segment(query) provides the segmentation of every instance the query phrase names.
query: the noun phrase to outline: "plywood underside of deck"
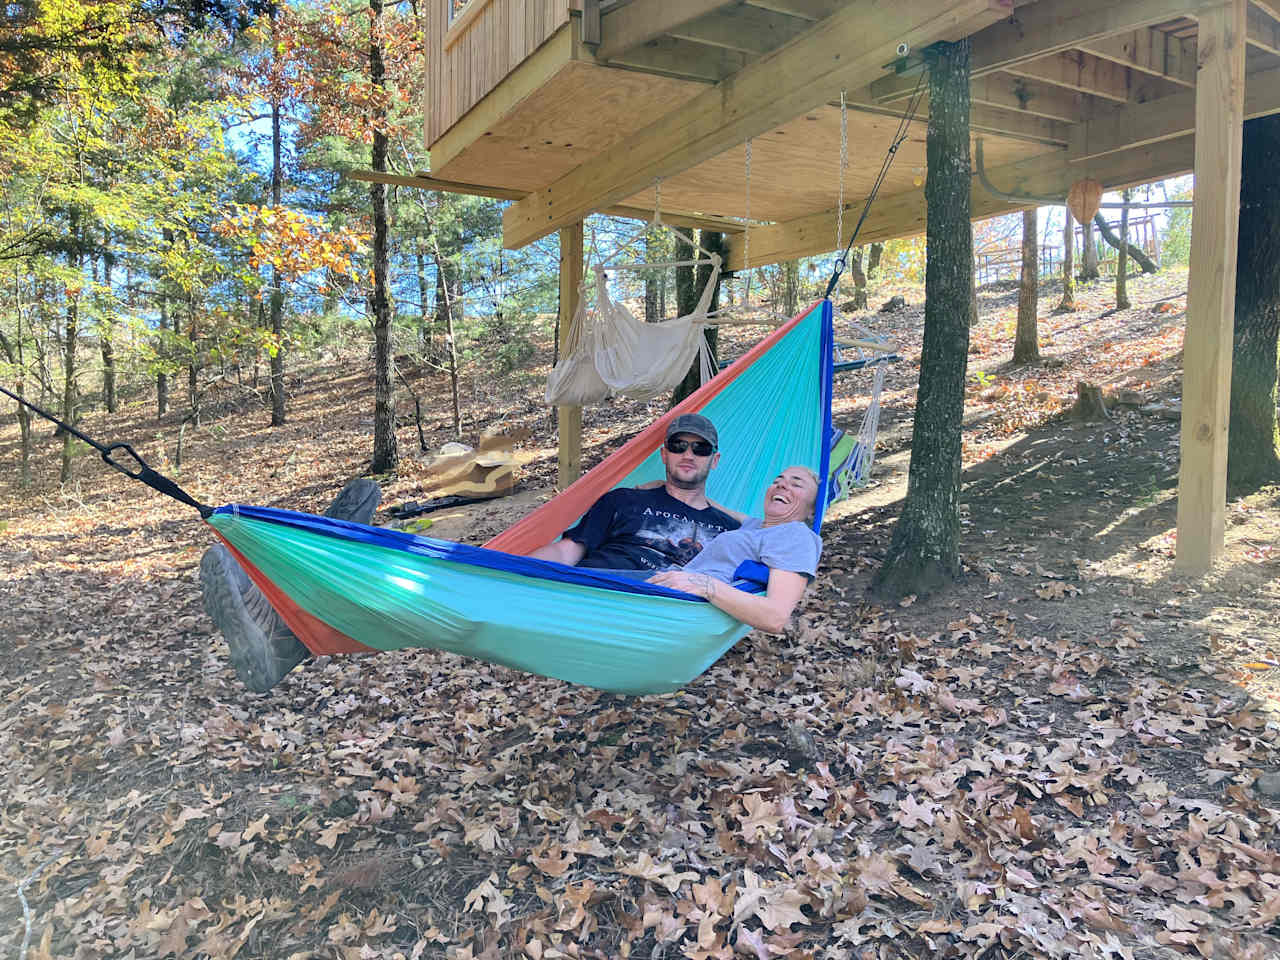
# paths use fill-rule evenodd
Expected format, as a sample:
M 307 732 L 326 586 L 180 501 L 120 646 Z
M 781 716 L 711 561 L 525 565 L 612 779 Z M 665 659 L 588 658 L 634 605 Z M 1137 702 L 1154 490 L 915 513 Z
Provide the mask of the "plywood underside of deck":
M 682 101 L 705 89 L 704 84 L 570 60 L 549 81 L 433 174 L 441 178 L 531 191 L 544 187 L 609 147 L 677 108 Z M 828 104 L 752 140 L 750 216 L 753 221 L 780 221 L 831 208 L 836 204 L 840 165 L 840 108 Z M 746 217 L 747 209 L 745 146 L 739 146 L 662 182 L 662 207 L 717 216 Z M 846 200 L 861 197 L 869 191 L 900 121 L 896 117 L 848 110 L 848 161 L 844 193 Z M 925 170 L 925 124 L 917 120 L 899 151 L 883 190 L 892 193 L 910 189 Z M 983 136 L 987 165 L 994 166 L 1060 149 L 998 136 Z M 627 199 L 624 203 L 652 210 L 655 197 L 652 187 Z

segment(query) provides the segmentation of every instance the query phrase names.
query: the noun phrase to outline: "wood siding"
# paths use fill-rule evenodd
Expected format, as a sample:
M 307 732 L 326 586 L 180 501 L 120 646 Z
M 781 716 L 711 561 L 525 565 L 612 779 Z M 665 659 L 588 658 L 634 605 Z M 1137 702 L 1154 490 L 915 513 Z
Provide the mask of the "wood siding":
M 425 139 L 428 146 L 432 144 L 561 27 L 568 22 L 570 8 L 578 8 L 579 0 L 470 0 L 479 7 L 457 37 L 449 37 L 450 47 L 445 49 L 450 0 L 430 0 L 427 4 L 425 85 L 424 89 Z

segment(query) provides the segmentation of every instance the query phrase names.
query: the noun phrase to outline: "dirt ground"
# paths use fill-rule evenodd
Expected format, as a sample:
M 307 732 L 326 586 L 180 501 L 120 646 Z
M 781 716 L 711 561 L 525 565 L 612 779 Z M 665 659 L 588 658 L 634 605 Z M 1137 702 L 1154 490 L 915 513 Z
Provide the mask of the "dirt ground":
M 668 697 L 620 698 L 427 650 L 314 660 L 261 697 L 240 686 L 200 602 L 196 567 L 211 539 L 193 515 L 81 457 L 68 487 L 54 483 L 58 444 L 40 427 L 34 487 L 16 487 L 17 427 L 0 430 L 0 690 L 0 949 L 35 957 L 951 957 L 1280 957 L 1280 791 L 1266 779 L 1280 768 L 1280 487 L 1231 499 L 1223 559 L 1205 579 L 1173 571 L 1184 272 L 1130 280 L 1131 311 L 1110 312 L 1107 286 L 1084 286 L 1077 312 L 1051 315 L 1058 291 L 1041 291 L 1042 362 L 1009 367 L 1016 289 L 983 289 L 972 342 L 965 433 L 963 579 L 939 595 L 882 606 L 867 594 L 905 491 L 922 322 L 919 289 L 882 287 L 875 302 L 901 292 L 908 308 L 841 319 L 839 335 L 865 329 L 897 339 L 903 359 L 888 376 L 874 481 L 828 514 L 822 570 L 786 636 L 750 635 L 694 684 Z M 228 396 L 220 414 L 185 434 L 181 468 L 174 467 L 177 416 L 160 423 L 141 397 L 113 419 L 94 411 L 83 426 L 92 435 L 125 440 L 203 499 L 317 510 L 368 462 L 371 387 L 348 366 L 318 364 L 296 378 L 289 425 L 271 432 L 261 411 Z M 555 429 L 539 398 L 545 365 L 504 380 L 468 383 L 465 433 L 499 422 L 530 427 L 529 466 L 516 496 L 432 515 L 427 535 L 481 543 L 551 494 Z M 585 412 L 584 457 L 589 466 L 661 412 L 661 404 L 608 404 Z M 1083 424 L 1067 416 L 1079 379 L 1102 385 L 1119 403 L 1108 420 Z M 836 421 L 857 428 L 867 383 L 848 376 L 837 389 Z M 385 505 L 427 497 L 410 466 L 383 482 Z M 443 399 L 424 426 L 432 446 L 450 438 Z M 424 377 L 418 386 L 442 399 L 444 382 Z

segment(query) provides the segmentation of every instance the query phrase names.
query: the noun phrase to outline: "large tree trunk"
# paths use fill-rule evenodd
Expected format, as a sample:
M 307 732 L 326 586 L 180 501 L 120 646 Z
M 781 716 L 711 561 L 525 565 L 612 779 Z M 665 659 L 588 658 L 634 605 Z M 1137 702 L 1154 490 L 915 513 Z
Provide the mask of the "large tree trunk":
M 372 183 L 370 190 L 373 212 L 373 284 L 371 299 L 375 344 L 375 397 L 373 454 L 371 468 L 375 474 L 393 471 L 398 464 L 398 457 L 393 390 L 393 354 L 391 338 L 392 313 L 388 285 L 388 236 L 389 214 L 386 186 L 382 183 Z M 370 81 L 379 93 L 385 85 L 381 29 L 382 0 L 370 0 Z M 375 114 L 371 161 L 373 171 L 384 173 L 387 169 L 388 141 L 385 130 L 385 114 L 380 110 Z
M 100 324 L 100 351 L 103 367 L 103 400 L 107 412 L 114 414 L 117 410 L 116 370 L 114 348 L 114 336 L 115 318 L 111 305 L 111 292 L 114 257 L 104 245 L 101 262 L 103 281 L 106 292 L 104 299 L 107 306 Z M 104 244 L 110 241 L 109 235 L 104 237 Z
M 927 239 L 925 322 L 907 495 L 884 562 L 874 582 L 881 595 L 896 596 L 928 592 L 953 579 L 959 572 L 959 507 L 961 464 L 961 433 L 973 279 L 972 236 L 970 226 L 970 45 L 968 40 L 936 46 L 930 59 L 926 197 Z
M 271 426 L 282 426 L 285 422 L 285 349 L 283 325 L 284 294 L 279 269 L 273 265 L 271 272 L 270 319 L 272 333 L 275 343 L 275 349 L 270 355 Z M 279 102 L 272 102 L 272 206 L 278 211 L 282 201 L 281 120 Z
M 644 271 L 644 297 L 645 323 L 655 323 L 660 319 L 659 308 L 659 294 L 658 271 L 654 269 Z M 647 261 L 656 262 L 659 257 L 655 234 L 651 229 L 645 239 L 645 254 Z
M 800 279 L 799 260 L 790 260 L 781 264 L 782 274 L 782 315 L 788 318 L 792 317 L 798 312 L 799 300 Z
M 1064 207 L 1064 227 L 1063 234 L 1064 250 L 1062 266 L 1062 297 L 1056 309 L 1061 312 L 1075 311 L 1076 307 L 1074 291 L 1074 221 L 1069 207 Z
M 1093 220 L 1082 222 L 1082 264 L 1079 279 L 1083 281 L 1098 280 L 1100 275 L 1099 270 L 1097 244 L 1093 234 Z
M 1228 449 L 1228 481 L 1233 487 L 1252 486 L 1280 479 L 1280 438 L 1276 419 L 1278 358 L 1280 335 L 1280 179 L 1273 168 L 1280 151 L 1280 116 L 1275 115 L 1247 121 L 1243 129 L 1242 173 Z
M 868 280 L 874 277 L 875 272 L 880 264 L 884 246 L 884 243 L 871 243 L 869 249 L 866 274 Z
M 1150 274 L 1158 271 L 1158 266 L 1140 247 L 1128 242 L 1126 237 L 1125 246 L 1125 252 L 1138 263 L 1143 272 Z M 1097 226 L 1104 241 L 1115 250 L 1120 251 L 1120 239 L 1110 228 L 1100 212 L 1095 217 L 1093 222 Z M 1127 207 L 1122 210 L 1122 218 L 1127 219 Z M 1130 191 L 1125 191 L 1126 196 L 1130 195 Z M 1096 258 L 1095 260 L 1095 278 L 1096 276 Z
M 695 357 L 684 378 L 673 391 L 670 406 L 674 406 L 691 394 L 701 385 L 701 374 L 699 360 Z M 700 244 L 704 249 L 720 255 L 722 259 L 727 260 L 728 250 L 722 233 L 703 230 L 700 236 Z M 682 316 L 691 311 L 696 304 L 696 292 L 701 290 L 710 280 L 711 267 L 708 263 L 698 266 L 694 284 L 692 286 L 695 295 L 694 300 L 688 311 L 681 309 Z M 704 333 L 712 358 L 713 366 L 718 363 L 718 327 L 708 326 Z M 710 302 L 710 311 L 714 312 L 719 308 L 720 285 L 718 281 Z
M 1125 204 L 1122 209 L 1118 242 L 1115 246 L 1118 252 L 1117 257 L 1117 263 L 1115 297 L 1117 310 L 1129 309 L 1131 304 L 1127 296 L 1127 282 L 1128 256 L 1131 246 L 1128 242 L 1127 235 L 1130 191 L 1124 190 L 1123 197 Z M 1106 238 L 1105 221 L 1102 227 Z
M 1019 290 L 1018 309 L 1013 359 L 1015 365 L 1039 361 L 1037 312 L 1038 314 L 1038 282 L 1039 278 L 1037 220 L 1037 209 L 1030 209 L 1023 212 L 1021 281 Z

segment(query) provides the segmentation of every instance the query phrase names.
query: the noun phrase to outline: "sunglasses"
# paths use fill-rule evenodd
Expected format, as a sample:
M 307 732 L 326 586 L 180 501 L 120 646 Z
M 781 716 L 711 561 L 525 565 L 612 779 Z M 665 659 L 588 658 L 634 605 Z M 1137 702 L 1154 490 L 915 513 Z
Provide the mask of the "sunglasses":
M 682 454 L 691 448 L 694 455 L 701 457 L 708 457 L 715 451 L 715 447 L 709 442 L 704 440 L 691 441 L 678 438 L 668 438 L 665 442 L 666 449 L 675 454 Z

